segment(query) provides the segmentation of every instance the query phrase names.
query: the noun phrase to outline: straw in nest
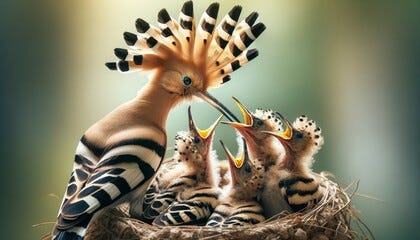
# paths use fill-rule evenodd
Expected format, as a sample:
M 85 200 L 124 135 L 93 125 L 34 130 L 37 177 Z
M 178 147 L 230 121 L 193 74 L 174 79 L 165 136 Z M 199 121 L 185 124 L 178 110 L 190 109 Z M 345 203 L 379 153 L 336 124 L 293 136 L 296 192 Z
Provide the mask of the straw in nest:
M 336 183 L 327 177 L 327 174 L 322 173 L 318 175 L 321 184 L 325 189 L 325 194 L 319 203 L 312 209 L 304 212 L 289 214 L 279 214 L 268 220 L 262 223 L 255 225 L 243 227 L 223 228 L 216 228 L 200 226 L 189 226 L 167 227 L 153 226 L 136 219 L 130 217 L 126 206 L 106 209 L 94 219 L 88 231 L 85 239 L 173 239 L 224 239 L 233 240 L 238 239 L 242 240 L 253 239 L 294 239 L 299 240 L 312 239 L 316 240 L 339 239 L 373 239 L 373 236 L 369 230 L 357 216 L 357 211 L 350 205 L 352 194 L 350 195 Z

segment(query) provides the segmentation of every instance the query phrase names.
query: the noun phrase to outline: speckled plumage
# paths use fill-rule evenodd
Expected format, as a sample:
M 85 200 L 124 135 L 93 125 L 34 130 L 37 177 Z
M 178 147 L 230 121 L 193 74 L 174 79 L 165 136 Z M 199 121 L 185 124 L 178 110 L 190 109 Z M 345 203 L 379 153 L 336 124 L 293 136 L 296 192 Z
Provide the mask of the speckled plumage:
M 323 143 L 323 138 L 321 135 L 321 129 L 317 126 L 315 122 L 302 115 L 292 124 L 282 117 L 286 129 L 282 132 L 266 132 L 269 134 L 276 137 L 284 147 L 285 153 L 279 160 L 277 164 L 268 169 L 262 199 L 263 207 L 267 209 L 266 214 L 269 217 L 282 211 L 298 211 L 310 207 L 318 201 L 322 196 L 322 190 L 315 175 L 312 173 L 313 157 L 319 150 Z M 289 206 L 284 206 L 284 199 Z
M 197 128 L 193 121 L 190 107 L 188 108 L 189 126 L 189 132 L 178 132 L 175 138 L 175 151 L 172 161 L 162 167 L 149 187 L 143 200 L 143 213 L 142 218 L 152 221 L 169 207 L 176 199 L 180 193 L 194 187 L 199 183 L 204 182 L 217 185 L 218 183 L 217 173 L 214 172 L 214 166 L 216 159 L 216 153 L 211 149 L 213 136 L 217 125 L 220 121 L 221 117 L 216 120 L 214 124 L 204 131 Z
M 239 134 L 238 138 L 238 142 L 241 142 L 243 137 L 248 145 L 251 157 L 255 161 L 259 161 L 266 169 L 270 166 L 274 165 L 278 158 L 283 152 L 283 147 L 276 143 L 275 138 L 263 132 L 266 131 L 281 131 L 283 128 L 281 121 L 277 114 L 271 110 L 266 110 L 258 109 L 253 113 L 247 109 L 247 108 L 234 97 L 234 100 L 243 114 L 244 123 L 232 122 L 221 122 L 228 124 L 236 129 Z
M 263 208 L 258 202 L 262 189 L 263 184 L 264 170 L 263 166 L 250 160 L 245 141 L 243 145 L 241 156 L 237 158 L 233 157 L 229 150 L 224 145 L 222 141 L 222 145 L 226 153 L 229 163 L 229 168 L 231 175 L 231 180 L 230 184 L 226 186 L 219 198 L 219 203 L 210 217 L 206 225 L 216 227 L 223 227 L 242 226 L 252 224 L 256 224 L 264 221 Z

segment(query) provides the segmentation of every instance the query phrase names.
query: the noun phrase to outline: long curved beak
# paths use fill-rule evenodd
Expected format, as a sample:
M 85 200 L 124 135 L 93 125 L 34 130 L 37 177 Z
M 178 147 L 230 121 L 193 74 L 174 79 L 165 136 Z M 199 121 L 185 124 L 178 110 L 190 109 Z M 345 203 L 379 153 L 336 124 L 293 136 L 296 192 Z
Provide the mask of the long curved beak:
M 202 99 L 208 103 L 222 113 L 225 117 L 231 121 L 239 122 L 238 118 L 225 106 L 215 98 L 207 92 L 197 91 L 195 92 L 195 96 L 196 96 Z
M 220 122 L 223 117 L 223 115 L 222 115 L 208 128 L 204 130 L 202 130 L 197 127 L 196 126 L 193 120 L 191 110 L 191 106 L 188 107 L 189 126 L 190 131 L 192 131 L 194 132 L 204 140 L 211 139 L 211 138 L 213 135 L 217 126 Z

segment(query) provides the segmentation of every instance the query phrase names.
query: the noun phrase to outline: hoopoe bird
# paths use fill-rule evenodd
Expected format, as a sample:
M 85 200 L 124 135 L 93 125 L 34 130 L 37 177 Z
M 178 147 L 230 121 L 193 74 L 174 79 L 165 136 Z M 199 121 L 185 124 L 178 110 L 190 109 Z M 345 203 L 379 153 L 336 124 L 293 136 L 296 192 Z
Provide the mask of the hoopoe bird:
M 189 128 L 189 132 L 178 132 L 175 138 L 175 153 L 173 157 L 174 166 L 170 166 L 168 170 L 163 165 L 147 190 L 143 202 L 143 218 L 151 222 L 165 210 L 174 202 L 178 194 L 182 191 L 193 186 L 202 181 L 206 181 L 206 177 L 214 178 L 211 171 L 214 171 L 212 164 L 215 161 L 209 158 L 216 158 L 216 153 L 211 149 L 212 141 L 216 127 L 221 120 L 222 116 L 217 119 L 208 129 L 204 130 L 197 128 L 193 120 L 190 107 L 188 108 Z M 206 170 L 212 175 L 207 176 L 205 174 Z
M 313 156 L 319 151 L 324 141 L 320 129 L 313 120 L 309 120 L 306 116 L 302 115 L 296 119 L 293 124 L 283 117 L 281 119 L 285 126 L 285 130 L 281 132 L 277 131 L 265 132 L 277 138 L 284 147 L 285 154 L 279 160 L 276 165 L 270 168 L 265 175 L 266 180 L 262 197 L 262 203 L 267 215 L 272 216 L 278 213 L 282 210 L 287 210 L 281 205 L 283 198 L 294 212 L 310 207 L 319 201 L 323 194 L 323 191 L 316 177 L 311 170 L 314 160 Z
M 271 110 L 267 110 L 257 109 L 254 114 L 249 110 L 238 100 L 233 97 L 243 116 L 244 122 L 230 122 L 222 121 L 221 123 L 227 124 L 235 128 L 239 134 L 238 139 L 244 138 L 250 151 L 251 159 L 255 159 L 261 162 L 265 169 L 275 164 L 279 156 L 283 154 L 283 150 L 274 137 L 263 132 L 266 131 L 280 131 L 282 128 L 282 123 L 278 116 Z
M 149 71 L 150 79 L 141 89 L 134 99 L 120 106 L 89 128 L 85 133 L 77 146 L 72 173 L 60 207 L 52 235 L 52 239 L 83 239 L 90 222 L 97 212 L 107 207 L 126 202 L 131 204 L 130 211 L 141 216 L 142 200 L 147 187 L 160 166 L 166 150 L 166 121 L 170 110 L 183 101 L 197 98 L 205 101 L 220 111 L 231 121 L 238 120 L 228 109 L 208 93 L 208 89 L 218 87 L 230 80 L 230 74 L 256 57 L 259 52 L 254 49 L 248 50 L 248 46 L 266 29 L 264 23 L 255 23 L 258 13 L 252 13 L 242 21 L 238 23 L 241 7 L 236 5 L 221 21 L 216 27 L 219 3 L 212 3 L 203 14 L 197 26 L 194 19 L 192 0 L 183 5 L 178 21 L 172 18 L 164 8 L 158 14 L 158 28 L 139 18 L 136 22 L 137 34 L 125 32 L 124 37 L 129 49 L 116 48 L 114 52 L 120 61 L 105 63 L 109 69 L 124 72 Z
M 249 156 L 245 140 L 243 143 L 243 150 L 238 159 L 234 157 L 221 141 L 222 146 L 228 159 L 231 178 L 231 182 L 224 190 L 219 199 L 219 203 L 210 217 L 206 225 L 206 226 L 221 227 L 225 227 L 242 226 L 252 224 L 256 224 L 264 221 L 263 208 L 257 201 L 261 193 L 262 189 L 264 171 L 263 166 L 252 162 Z

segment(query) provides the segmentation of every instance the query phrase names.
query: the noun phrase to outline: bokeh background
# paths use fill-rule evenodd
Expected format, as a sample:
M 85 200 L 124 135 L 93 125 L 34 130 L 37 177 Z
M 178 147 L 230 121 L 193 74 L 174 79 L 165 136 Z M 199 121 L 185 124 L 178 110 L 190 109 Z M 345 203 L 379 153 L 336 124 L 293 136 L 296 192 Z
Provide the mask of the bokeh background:
M 261 56 L 234 74 L 232 82 L 210 92 L 238 114 L 230 96 L 235 96 L 250 108 L 271 108 L 282 112 L 291 120 L 303 113 L 314 119 L 323 129 L 326 144 L 318 155 L 314 168 L 318 171 L 326 170 L 334 173 L 339 183 L 345 186 L 360 179 L 359 192 L 379 199 L 355 196 L 353 204 L 360 210 L 362 218 L 370 227 L 377 239 L 420 239 L 418 224 L 420 199 L 419 186 L 420 164 L 419 127 L 420 47 L 420 1 L 297 1 L 293 0 L 243 1 L 221 1 L 220 17 L 236 4 L 244 5 L 242 16 L 256 10 L 268 28 L 253 46 L 259 49 Z M 138 16 L 156 24 L 156 13 L 164 6 L 175 17 L 184 1 L 143 0 L 107 1 L 1 0 L 0 5 L 0 16 L 1 136 L 1 239 L 37 239 L 51 229 L 52 225 L 33 228 L 32 224 L 54 221 L 60 200 L 50 196 L 50 192 L 62 197 L 67 182 L 77 141 L 89 126 L 120 104 L 132 98 L 146 81 L 146 76 L 137 74 L 124 75 L 106 70 L 104 62 L 114 59 L 112 48 L 125 46 L 122 36 L 123 31 L 135 31 L 134 22 Z M 187 128 L 186 103 L 171 112 L 167 125 L 170 145 L 176 132 Z M 193 113 L 200 127 L 207 127 L 219 114 L 204 103 L 193 103 Z M 235 132 L 226 126 L 220 126 L 215 139 L 223 139 L 232 150 L 236 147 Z M 195 1 L 195 11 L 197 15 L 206 9 L 210 1 Z M 220 144 L 214 144 L 221 156 Z

